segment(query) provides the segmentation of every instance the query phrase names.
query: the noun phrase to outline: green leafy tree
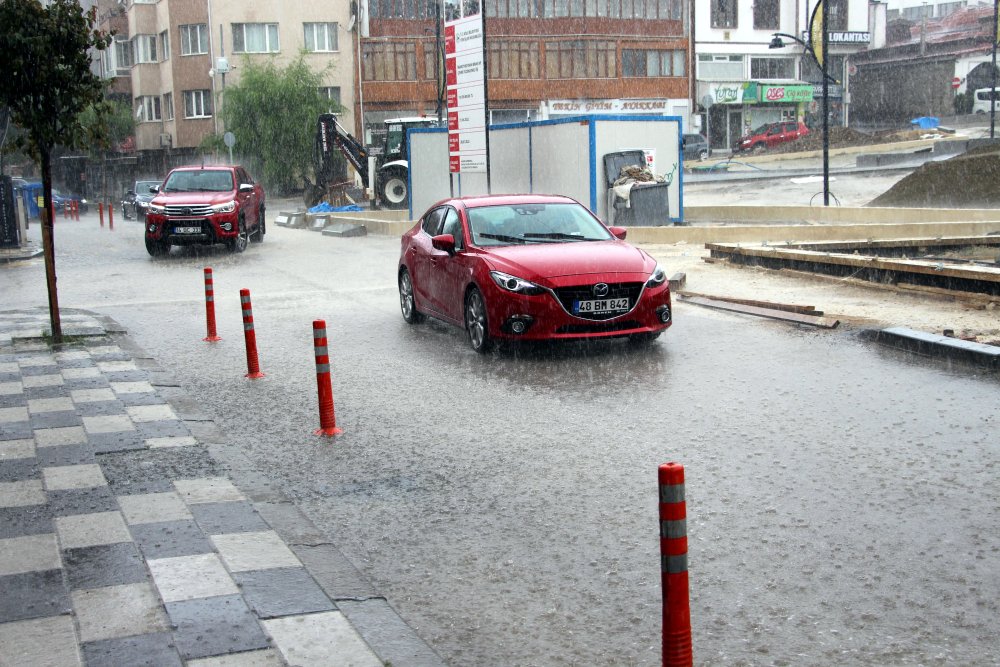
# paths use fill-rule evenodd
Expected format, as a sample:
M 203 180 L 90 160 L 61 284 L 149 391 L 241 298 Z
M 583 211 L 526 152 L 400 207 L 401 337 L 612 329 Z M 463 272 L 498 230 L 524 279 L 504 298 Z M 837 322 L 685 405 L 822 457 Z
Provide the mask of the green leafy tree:
M 135 134 L 135 119 L 130 100 L 119 98 L 105 98 L 89 106 L 80 113 L 80 122 L 91 141 L 92 154 L 98 150 L 114 150 L 127 139 Z
M 0 72 L 0 103 L 10 108 L 13 122 L 25 131 L 16 138 L 18 148 L 23 148 L 40 166 L 43 186 L 42 232 L 53 344 L 62 343 L 62 335 L 56 286 L 53 222 L 50 216 L 52 197 L 51 159 L 53 147 L 82 148 L 91 143 L 95 126 L 85 127 L 81 119 L 81 111 L 103 100 L 105 83 L 91 71 L 91 49 L 106 50 L 112 36 L 96 29 L 96 6 L 85 13 L 77 0 L 52 0 L 43 6 L 38 0 L 0 0 Z
M 246 58 L 242 61 L 240 83 L 225 89 L 222 104 L 222 114 L 226 128 L 236 136 L 235 148 L 243 156 L 252 160 L 261 180 L 278 194 L 287 195 L 307 180 L 312 170 L 318 115 L 329 110 L 331 102 L 322 96 L 319 89 L 323 85 L 322 72 L 312 72 L 301 54 L 284 68 L 279 68 L 273 60 L 255 61 Z

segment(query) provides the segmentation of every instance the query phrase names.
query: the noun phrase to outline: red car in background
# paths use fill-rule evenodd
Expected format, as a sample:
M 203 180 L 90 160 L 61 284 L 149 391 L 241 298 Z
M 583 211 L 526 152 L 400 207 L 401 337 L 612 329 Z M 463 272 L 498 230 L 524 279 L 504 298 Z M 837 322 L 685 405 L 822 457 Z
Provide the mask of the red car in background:
M 757 151 L 762 151 L 799 138 L 809 134 L 809 129 L 803 122 L 791 121 L 768 123 L 757 128 L 737 140 L 733 148 L 734 152 Z
M 403 320 L 413 325 L 427 315 L 466 329 L 471 347 L 479 353 L 489 351 L 496 342 L 623 337 L 642 343 L 652 341 L 672 324 L 671 298 L 666 272 L 651 256 L 625 242 L 626 229 L 606 226 L 580 203 L 568 197 L 539 195 L 495 195 L 446 199 L 432 206 L 402 238 L 397 276 Z

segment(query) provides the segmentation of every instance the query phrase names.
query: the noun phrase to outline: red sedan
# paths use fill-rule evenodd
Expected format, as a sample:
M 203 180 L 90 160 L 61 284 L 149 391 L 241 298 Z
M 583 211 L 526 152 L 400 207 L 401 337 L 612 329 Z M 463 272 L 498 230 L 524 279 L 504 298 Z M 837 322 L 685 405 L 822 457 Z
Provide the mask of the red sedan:
M 432 206 L 403 237 L 397 276 L 403 317 L 407 323 L 417 323 L 427 315 L 466 329 L 472 349 L 485 353 L 498 341 L 625 337 L 638 342 L 650 342 L 672 324 L 670 290 L 665 270 L 647 253 L 624 242 L 626 229 L 606 226 L 583 205 L 569 197 L 537 195 L 491 195 L 444 200 Z

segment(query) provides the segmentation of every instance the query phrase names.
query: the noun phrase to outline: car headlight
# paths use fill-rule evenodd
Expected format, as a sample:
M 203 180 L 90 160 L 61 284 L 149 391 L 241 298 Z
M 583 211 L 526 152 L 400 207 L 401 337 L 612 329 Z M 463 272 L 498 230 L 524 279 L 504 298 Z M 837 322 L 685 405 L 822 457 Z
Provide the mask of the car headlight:
M 646 282 L 646 287 L 656 287 L 663 284 L 667 278 L 666 273 L 658 263 Z
M 149 212 L 157 214 L 164 214 L 166 210 L 164 206 L 156 205 L 150 203 L 148 206 Z
M 236 207 L 236 201 L 231 201 L 221 204 L 212 205 L 211 210 L 218 213 L 229 213 L 235 211 Z
M 505 273 L 497 271 L 491 271 L 490 276 L 498 286 L 507 291 L 520 294 L 531 295 L 536 295 L 544 293 L 545 289 L 533 283 Z

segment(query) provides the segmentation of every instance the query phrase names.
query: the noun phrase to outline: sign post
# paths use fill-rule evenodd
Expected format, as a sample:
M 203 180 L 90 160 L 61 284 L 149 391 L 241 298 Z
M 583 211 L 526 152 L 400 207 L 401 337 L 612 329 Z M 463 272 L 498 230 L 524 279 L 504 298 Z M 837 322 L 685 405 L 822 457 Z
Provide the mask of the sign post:
M 445 0 L 444 24 L 445 28 L 445 75 L 448 125 L 449 173 L 479 172 L 487 174 L 487 190 L 489 188 L 488 111 L 486 88 L 486 76 L 484 20 L 480 1 Z

